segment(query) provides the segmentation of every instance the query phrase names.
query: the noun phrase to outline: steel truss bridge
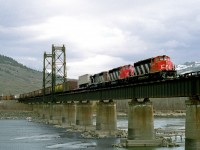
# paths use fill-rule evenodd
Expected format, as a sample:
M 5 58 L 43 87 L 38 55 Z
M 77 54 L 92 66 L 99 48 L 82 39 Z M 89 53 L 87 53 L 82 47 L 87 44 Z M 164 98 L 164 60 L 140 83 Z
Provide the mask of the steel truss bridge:
M 55 93 L 54 98 L 56 99 L 52 100 L 52 95 L 47 95 L 36 97 L 21 98 L 17 101 L 24 103 L 60 103 L 64 102 L 63 103 L 71 101 L 84 101 L 89 100 L 87 101 L 100 100 L 108 100 L 112 99 L 117 100 L 129 99 L 140 98 L 158 98 L 181 97 L 194 97 L 195 99 L 199 99 L 200 95 L 200 72 L 191 72 L 193 73 L 188 73 L 173 79 L 170 79 L 158 81 L 151 81 L 133 84 L 126 84 L 128 85 L 110 87 L 97 89 L 93 89 L 77 90 L 69 91 L 61 93 Z

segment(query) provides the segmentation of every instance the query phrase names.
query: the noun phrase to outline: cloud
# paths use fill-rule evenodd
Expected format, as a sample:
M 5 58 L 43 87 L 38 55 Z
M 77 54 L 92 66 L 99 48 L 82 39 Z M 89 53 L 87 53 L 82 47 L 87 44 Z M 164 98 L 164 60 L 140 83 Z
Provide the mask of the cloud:
M 99 73 L 103 71 L 107 71 L 113 68 L 127 64 L 133 64 L 133 62 L 130 62 L 126 61 L 119 57 L 114 57 L 106 55 L 94 55 L 94 57 L 91 57 L 84 59 L 78 61 L 70 62 L 67 64 L 68 68 L 67 67 L 68 73 L 68 77 L 73 78 L 75 76 L 77 77 L 84 74 L 94 74 Z
M 68 69 L 68 74 L 72 77 L 76 77 L 87 71 L 93 73 L 100 72 L 104 70 L 108 70 L 114 67 L 138 61 L 147 58 L 163 54 L 170 55 L 175 63 L 184 63 L 185 61 L 198 60 L 199 56 L 200 12 L 199 8 L 200 0 L 189 1 L 185 0 L 170 0 L 166 1 L 154 0 L 150 2 L 147 0 L 104 0 L 100 1 L 92 0 L 75 0 L 73 1 L 59 0 L 59 2 L 55 0 L 37 0 L 33 1 L 29 0 L 22 0 L 18 1 L 8 0 L 0 0 L 0 53 L 14 58 L 28 66 L 37 69 L 42 70 L 43 52 L 51 53 L 51 44 L 60 45 L 65 44 L 66 48 Z

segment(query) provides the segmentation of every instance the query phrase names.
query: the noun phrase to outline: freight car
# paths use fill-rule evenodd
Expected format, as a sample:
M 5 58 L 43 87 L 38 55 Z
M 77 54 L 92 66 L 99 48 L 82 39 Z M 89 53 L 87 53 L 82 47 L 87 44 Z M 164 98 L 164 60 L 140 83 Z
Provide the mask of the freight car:
M 57 84 L 55 87 L 55 91 L 56 93 L 60 93 L 73 90 L 76 89 L 77 89 L 77 80 L 70 80 L 62 84 Z M 43 96 L 44 92 L 44 90 L 45 90 L 45 95 L 51 94 L 52 93 L 52 89 L 51 86 L 49 87 L 44 88 L 46 89 L 41 89 L 31 92 L 22 94 L 19 95 L 19 98 L 23 98 L 36 97 Z
M 0 100 L 15 100 L 15 95 L 3 95 L 5 96 L 0 96 Z

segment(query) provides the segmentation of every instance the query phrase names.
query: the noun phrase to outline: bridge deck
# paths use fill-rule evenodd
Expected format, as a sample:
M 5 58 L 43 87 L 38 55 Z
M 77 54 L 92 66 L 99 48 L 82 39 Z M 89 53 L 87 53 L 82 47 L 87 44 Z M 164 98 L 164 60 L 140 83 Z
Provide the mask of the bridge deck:
M 59 93 L 55 94 L 55 102 L 77 101 L 90 100 L 107 100 L 111 99 L 120 100 L 124 99 L 141 98 L 156 98 L 177 97 L 186 97 L 199 96 L 200 94 L 200 76 L 198 73 L 197 75 L 193 75 L 181 78 L 171 79 L 160 81 L 148 82 L 135 84 L 131 84 L 129 85 L 112 87 L 99 89 L 93 89 L 81 91 L 72 91 L 63 93 Z M 43 96 L 39 97 L 33 97 L 29 98 L 19 99 L 20 102 L 28 103 L 37 102 L 51 102 L 52 100 L 52 95 L 47 95 Z

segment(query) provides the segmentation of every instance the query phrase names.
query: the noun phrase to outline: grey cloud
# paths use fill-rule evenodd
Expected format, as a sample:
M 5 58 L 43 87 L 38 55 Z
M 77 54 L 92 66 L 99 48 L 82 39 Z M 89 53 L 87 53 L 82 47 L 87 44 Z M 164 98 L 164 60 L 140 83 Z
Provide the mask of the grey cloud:
M 147 0 L 101 0 L 103 1 L 87 0 L 83 1 L 79 0 L 69 3 L 64 0 L 60 0 L 59 4 L 56 0 L 45 1 L 47 0 L 22 0 L 18 1 L 8 0 L 0 0 L 0 52 L 9 56 L 18 58 L 20 60 L 21 57 L 31 57 L 39 59 L 42 61 L 43 53 L 44 51 L 51 52 L 51 44 L 65 44 L 67 51 L 67 61 L 72 62 L 80 61 L 95 56 L 93 55 L 102 54 L 120 58 L 129 62 L 133 62 L 156 55 L 165 54 L 170 55 L 176 63 L 183 63 L 186 61 L 195 60 L 199 60 L 200 50 L 199 52 L 200 22 L 200 12 L 199 8 L 200 2 L 197 0 L 192 1 L 182 0 L 170 0 L 166 1 L 154 0 L 150 2 Z M 69 17 L 79 21 L 85 20 L 86 21 L 95 20 L 95 22 L 100 23 L 107 29 L 116 29 L 121 32 L 123 40 L 122 44 L 117 43 L 106 46 L 99 47 L 95 45 L 88 50 L 87 47 L 83 47 L 74 39 L 70 38 L 74 36 L 67 35 L 68 32 L 60 31 L 67 34 L 62 36 L 57 35 L 43 39 L 37 38 L 43 34 L 47 34 L 41 30 L 34 29 L 35 26 L 48 22 L 48 19 L 58 16 Z M 111 33 L 114 32 L 107 32 L 103 34 L 106 38 L 101 41 L 96 41 L 106 45 L 109 41 L 107 40 L 113 40 L 112 36 L 119 36 Z M 52 27 L 53 31 L 61 26 L 57 25 Z M 33 65 L 32 62 L 30 64 L 27 59 L 26 65 Z M 73 24 L 70 27 L 65 21 L 66 28 L 70 28 Z M 80 29 L 77 28 L 72 30 L 75 32 Z M 37 68 L 42 68 L 42 65 Z M 61 24 L 64 22 L 58 22 Z

